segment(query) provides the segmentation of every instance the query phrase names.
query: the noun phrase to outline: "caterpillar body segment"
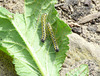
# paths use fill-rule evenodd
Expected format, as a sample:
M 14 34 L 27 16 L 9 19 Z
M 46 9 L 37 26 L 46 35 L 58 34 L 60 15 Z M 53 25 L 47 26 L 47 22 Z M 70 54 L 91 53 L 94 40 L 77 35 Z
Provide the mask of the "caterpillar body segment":
M 41 17 L 41 21 L 42 31 L 42 35 L 41 40 L 43 43 L 46 39 L 46 18 L 47 14 L 43 14 Z
M 55 38 L 53 30 L 50 24 L 51 23 L 47 23 L 48 31 L 49 29 L 50 34 L 54 47 L 55 51 L 58 52 L 59 50 L 59 48 Z

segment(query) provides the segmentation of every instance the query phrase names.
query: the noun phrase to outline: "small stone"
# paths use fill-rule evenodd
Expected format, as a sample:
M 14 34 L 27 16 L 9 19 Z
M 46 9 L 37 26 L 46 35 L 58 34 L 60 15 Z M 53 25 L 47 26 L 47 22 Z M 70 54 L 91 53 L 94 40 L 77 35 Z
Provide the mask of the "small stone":
M 13 3 L 16 3 L 18 1 L 16 0 L 12 0 Z
M 99 73 L 98 71 L 97 76 L 100 76 L 100 72 Z
M 85 0 L 84 5 L 86 6 L 90 6 L 91 4 L 91 0 Z
M 0 2 L 3 2 L 3 0 L 0 0 Z
M 68 6 L 71 6 L 78 5 L 79 1 L 78 3 L 78 0 L 65 0 L 65 4 Z
M 81 34 L 82 30 L 81 31 L 81 27 L 72 27 L 72 31 L 78 34 Z
M 90 31 L 92 31 L 94 34 L 96 32 L 97 28 L 96 26 L 88 26 L 87 30 Z
M 99 32 L 100 34 L 100 25 L 98 25 L 97 28 L 96 32 Z

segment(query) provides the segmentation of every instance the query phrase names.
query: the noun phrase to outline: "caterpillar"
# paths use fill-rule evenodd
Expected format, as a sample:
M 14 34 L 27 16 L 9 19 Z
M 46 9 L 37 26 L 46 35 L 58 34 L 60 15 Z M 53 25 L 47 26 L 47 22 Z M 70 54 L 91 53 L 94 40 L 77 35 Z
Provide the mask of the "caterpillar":
M 47 23 L 47 26 L 50 33 L 51 39 L 52 39 L 55 51 L 58 52 L 59 50 L 59 48 L 56 41 L 53 30 L 50 24 L 51 23 Z
M 41 40 L 43 43 L 46 39 L 46 18 L 47 14 L 43 14 L 41 17 L 41 21 L 42 31 L 42 35 Z

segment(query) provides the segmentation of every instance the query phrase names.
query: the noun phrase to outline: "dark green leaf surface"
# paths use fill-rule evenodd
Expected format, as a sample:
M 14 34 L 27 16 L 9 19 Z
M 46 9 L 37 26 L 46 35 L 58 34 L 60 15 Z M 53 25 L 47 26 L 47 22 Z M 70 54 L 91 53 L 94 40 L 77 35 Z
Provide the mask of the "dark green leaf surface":
M 4 48 L 7 50 L 1 49 L 7 53 L 8 52 L 14 59 L 13 63 L 15 64 L 15 68 L 17 72 L 18 75 L 23 76 L 59 76 L 59 70 L 60 70 L 66 56 L 66 54 L 65 54 L 69 48 L 67 45 L 68 45 L 69 41 L 66 35 L 70 33 L 71 31 L 67 24 L 66 24 L 57 17 L 57 13 L 55 9 L 54 10 L 54 5 L 56 2 L 56 0 L 26 0 L 25 3 L 25 13 L 23 14 L 12 14 L 10 13 L 5 9 L 1 7 L 0 8 L 0 49 L 3 48 Z M 47 18 L 47 22 L 51 23 L 52 26 L 55 34 L 60 51 L 56 53 L 53 47 L 52 41 L 50 37 L 49 33 L 47 33 L 47 38 L 44 44 L 41 41 L 41 34 L 42 36 L 41 29 L 41 16 L 43 13 L 47 13 L 48 14 Z

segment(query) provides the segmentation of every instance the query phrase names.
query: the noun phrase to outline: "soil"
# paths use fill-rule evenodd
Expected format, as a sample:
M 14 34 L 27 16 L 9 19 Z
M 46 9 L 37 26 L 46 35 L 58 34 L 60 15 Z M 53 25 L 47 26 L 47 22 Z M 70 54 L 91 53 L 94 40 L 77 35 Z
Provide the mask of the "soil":
M 13 59 L 9 56 L 0 50 L 0 76 L 19 76 L 16 74 L 15 67 L 12 63 Z
M 58 0 L 58 2 L 55 6 L 55 7 L 59 14 L 59 16 L 65 23 L 69 24 L 69 25 L 72 29 L 72 31 L 78 34 L 82 37 L 89 42 L 95 43 L 99 45 L 100 45 L 100 15 L 98 14 L 98 16 L 95 16 L 95 13 L 99 13 L 100 13 L 100 0 L 64 0 L 66 1 L 62 0 Z M 23 13 L 24 11 L 24 0 L 0 0 L 0 6 L 2 6 L 9 10 L 10 12 L 15 13 Z
M 72 32 L 76 33 L 80 36 L 84 38 L 87 42 L 89 42 L 93 44 L 98 44 L 96 45 L 100 46 L 100 0 L 64 0 L 66 1 L 62 0 L 59 0 L 58 4 L 55 5 L 55 7 L 57 10 L 59 14 L 59 17 L 72 28 Z M 91 65 L 91 64 L 90 60 L 86 60 L 85 62 L 82 60 L 79 62 L 75 61 L 75 62 L 75 64 L 69 65 L 68 64 L 68 59 L 70 60 L 74 59 L 73 60 L 75 60 L 75 56 L 74 58 L 71 56 L 69 56 L 73 59 L 70 59 L 67 57 L 67 59 L 66 59 L 64 64 L 66 64 L 64 65 L 68 67 L 66 68 L 67 67 L 62 67 L 61 73 L 65 73 L 66 75 L 66 72 L 70 71 L 71 69 L 70 70 L 68 69 L 67 68 L 73 68 L 73 70 L 76 66 L 80 66 L 79 65 L 84 63 L 85 64 L 86 61 L 86 64 Z M 100 76 L 100 70 L 98 70 L 99 72 L 97 73 L 96 67 L 97 68 L 98 68 L 97 64 L 96 66 L 94 60 L 92 63 L 95 65 L 93 66 L 89 66 L 89 76 Z M 61 74 L 61 76 L 66 76 L 63 74 Z M 76 53 L 73 51 L 74 54 L 78 54 Z M 73 62 L 74 63 L 73 61 L 70 62 Z M 87 63 L 88 62 L 90 63 Z
M 4 7 L 10 11 L 10 12 L 15 13 L 24 13 L 24 0 L 0 0 L 0 6 Z
M 88 42 L 92 42 L 97 44 L 100 45 L 100 16 L 97 16 L 97 14 L 95 15 L 96 19 L 95 17 L 94 19 L 92 15 L 99 12 L 100 14 L 100 0 L 64 0 L 66 1 L 62 0 L 59 0 L 59 3 L 55 5 L 57 6 L 56 8 L 58 11 L 60 15 L 60 18 L 64 21 L 71 26 L 73 32 L 77 33 L 78 34 L 88 41 Z M 91 15 L 91 19 L 89 21 L 88 19 Z M 85 17 L 89 15 L 90 15 L 89 17 Z

